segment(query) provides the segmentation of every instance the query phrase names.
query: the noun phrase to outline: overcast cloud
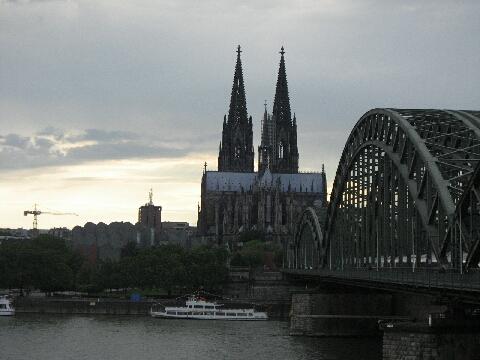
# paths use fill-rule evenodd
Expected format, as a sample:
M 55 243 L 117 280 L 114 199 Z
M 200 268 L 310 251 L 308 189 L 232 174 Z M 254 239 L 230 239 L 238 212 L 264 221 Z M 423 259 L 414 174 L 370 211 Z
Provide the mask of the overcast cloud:
M 280 47 L 285 45 L 287 72 L 292 108 L 297 114 L 300 167 L 304 170 L 319 170 L 325 162 L 328 178 L 332 178 L 346 139 L 355 122 L 365 112 L 374 107 L 479 109 L 480 79 L 480 2 L 445 0 L 376 0 L 162 1 L 93 1 L 54 0 L 50 1 L 0 0 L 0 172 L 45 168 L 124 159 L 181 159 L 204 153 L 205 159 L 215 159 L 220 139 L 223 116 L 227 111 L 232 81 L 237 44 L 241 44 L 248 110 L 254 120 L 254 143 L 258 146 L 263 103 L 266 98 L 270 112 L 274 94 Z M 201 158 L 197 176 L 201 176 Z
M 181 139 L 172 138 L 165 140 L 157 139 L 150 134 L 140 134 L 128 131 L 109 131 L 97 129 L 87 129 L 79 133 L 69 134 L 54 128 L 46 128 L 31 136 L 24 136 L 17 134 L 0 135 L 0 170 L 29 169 L 37 167 L 75 165 L 91 161 L 131 159 L 168 158 L 183 157 L 194 151 L 205 151 L 205 141 L 199 139 L 194 146 L 190 145 L 188 137 Z

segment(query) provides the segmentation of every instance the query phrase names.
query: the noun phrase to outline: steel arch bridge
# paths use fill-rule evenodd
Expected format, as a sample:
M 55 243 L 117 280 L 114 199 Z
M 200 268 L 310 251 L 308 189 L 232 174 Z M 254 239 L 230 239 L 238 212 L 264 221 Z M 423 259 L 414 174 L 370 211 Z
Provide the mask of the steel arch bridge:
M 325 219 L 322 223 L 320 232 L 309 244 L 301 235 L 305 224 L 314 223 L 314 215 L 310 209 L 306 211 L 298 225 L 294 242 L 289 247 L 287 268 L 311 270 L 320 269 L 334 271 L 374 270 L 387 272 L 398 271 L 419 272 L 423 271 L 452 272 L 463 274 L 478 267 L 480 259 L 479 233 L 480 229 L 480 111 L 471 111 L 400 109 L 372 109 L 363 115 L 355 125 L 347 141 L 338 166 Z M 305 255 L 306 248 L 319 252 L 314 256 Z

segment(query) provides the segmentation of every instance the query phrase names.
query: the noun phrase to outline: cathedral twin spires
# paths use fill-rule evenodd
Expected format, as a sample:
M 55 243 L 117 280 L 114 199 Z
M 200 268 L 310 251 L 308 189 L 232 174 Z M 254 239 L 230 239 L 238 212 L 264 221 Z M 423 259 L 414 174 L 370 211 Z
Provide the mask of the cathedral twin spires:
M 285 66 L 284 51 L 282 46 L 281 56 L 272 115 L 268 114 L 265 103 L 265 111 L 262 126 L 261 144 L 258 148 L 258 171 L 263 172 L 268 168 L 273 173 L 298 173 L 298 156 L 296 121 L 295 115 L 292 121 Z M 254 172 L 254 158 L 252 120 L 247 114 L 246 100 L 240 55 L 241 51 L 238 45 L 236 64 L 229 111 L 228 116 L 224 117 L 222 136 L 222 140 L 220 144 L 218 160 L 218 171 L 229 172 Z

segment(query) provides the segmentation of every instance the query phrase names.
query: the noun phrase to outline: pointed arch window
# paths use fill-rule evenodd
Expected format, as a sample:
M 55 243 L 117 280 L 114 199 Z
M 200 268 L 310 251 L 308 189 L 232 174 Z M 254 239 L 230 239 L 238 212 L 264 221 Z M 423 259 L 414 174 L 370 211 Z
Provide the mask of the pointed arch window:
M 279 143 L 278 152 L 278 158 L 283 159 L 284 157 L 284 146 L 283 142 L 281 142 Z
M 234 158 L 236 159 L 240 159 L 241 155 L 241 148 L 240 144 L 237 143 L 234 148 Z

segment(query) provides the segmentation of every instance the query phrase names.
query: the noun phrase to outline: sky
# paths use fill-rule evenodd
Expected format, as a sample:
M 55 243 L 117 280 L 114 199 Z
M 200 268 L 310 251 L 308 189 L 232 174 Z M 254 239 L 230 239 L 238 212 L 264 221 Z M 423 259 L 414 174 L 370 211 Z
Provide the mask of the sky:
M 22 213 L 37 204 L 42 211 L 75 212 L 79 216 L 43 214 L 39 218 L 39 228 L 82 225 L 87 222 L 137 221 L 138 207 L 148 201 L 148 190 L 153 189 L 154 203 L 163 207 L 162 220 L 196 223 L 203 163 L 211 170 L 216 170 L 223 117 L 228 110 L 237 46 L 241 44 L 248 113 L 253 117 L 255 150 L 259 143 L 261 119 L 265 101 L 271 113 L 280 56 L 278 51 L 284 45 L 291 106 L 297 117 L 300 171 L 319 171 L 324 163 L 330 188 L 346 139 L 357 120 L 369 109 L 379 107 L 462 109 L 480 109 L 480 1 L 416 0 L 273 0 L 251 1 L 175 0 L 169 1 L 75 0 L 0 0 L 0 227 L 31 228 L 32 218 Z

